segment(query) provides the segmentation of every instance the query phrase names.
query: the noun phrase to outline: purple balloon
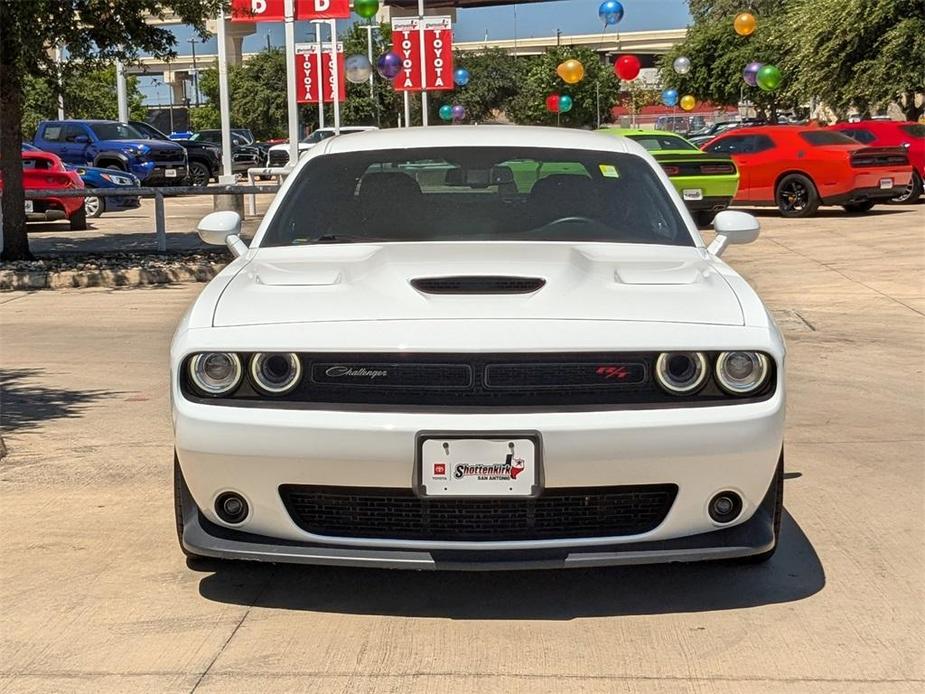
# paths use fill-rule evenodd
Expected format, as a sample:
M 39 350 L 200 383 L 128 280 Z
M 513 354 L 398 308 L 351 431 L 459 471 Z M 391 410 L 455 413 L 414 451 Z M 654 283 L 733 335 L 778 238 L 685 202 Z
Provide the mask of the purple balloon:
M 460 120 L 464 119 L 466 115 L 466 111 L 463 105 L 453 105 L 452 110 L 453 118 L 456 120 Z
M 757 73 L 764 64 L 756 61 L 748 64 L 743 70 L 743 78 L 748 85 L 753 87 L 757 86 Z
M 377 71 L 383 78 L 391 80 L 397 76 L 401 70 L 401 57 L 397 54 L 393 52 L 387 52 L 380 56 L 377 62 Z

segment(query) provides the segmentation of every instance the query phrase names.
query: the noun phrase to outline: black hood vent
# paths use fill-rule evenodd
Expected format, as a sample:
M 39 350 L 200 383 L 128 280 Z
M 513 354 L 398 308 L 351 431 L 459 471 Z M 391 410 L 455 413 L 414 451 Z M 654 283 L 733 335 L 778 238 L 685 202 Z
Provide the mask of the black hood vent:
M 510 276 L 496 276 L 475 275 L 471 276 L 461 276 L 418 278 L 411 280 L 412 287 L 421 292 L 431 294 L 524 294 L 536 291 L 545 286 L 546 280 L 541 278 Z

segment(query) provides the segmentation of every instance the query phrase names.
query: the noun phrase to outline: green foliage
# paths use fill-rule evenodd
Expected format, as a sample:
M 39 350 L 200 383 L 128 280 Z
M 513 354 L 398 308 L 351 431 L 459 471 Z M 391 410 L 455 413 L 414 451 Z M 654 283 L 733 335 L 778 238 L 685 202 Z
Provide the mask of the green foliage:
M 190 129 L 194 132 L 201 130 L 216 129 L 221 128 L 221 122 L 219 110 L 216 105 L 210 103 L 197 107 L 190 108 L 189 113 Z
M 600 118 L 605 120 L 611 105 L 617 102 L 621 81 L 615 76 L 611 65 L 603 61 L 597 53 L 586 48 L 562 47 L 537 56 L 518 59 L 518 73 L 519 89 L 508 105 L 508 114 L 516 123 L 556 125 L 557 115 L 546 110 L 545 99 L 550 93 L 569 94 L 573 100 L 573 108 L 560 116 L 560 125 L 572 127 L 595 127 L 598 119 L 598 88 L 600 100 Z M 556 67 L 570 57 L 580 61 L 585 69 L 585 78 L 576 85 L 567 85 L 556 75 Z
M 93 118 L 114 120 L 118 118 L 118 110 L 116 90 L 116 72 L 114 66 L 98 67 L 71 65 L 62 74 L 62 90 L 66 117 L 71 118 Z M 21 122 L 24 137 L 31 138 L 39 121 L 56 118 L 58 105 L 57 86 L 50 78 L 25 75 L 24 80 L 24 104 Z M 126 82 L 130 119 L 143 119 L 146 113 L 136 77 L 127 75 Z
M 346 125 L 378 125 L 382 127 L 393 127 L 397 125 L 398 115 L 402 107 L 402 98 L 395 91 L 390 83 L 379 76 L 375 71 L 375 64 L 379 56 L 391 49 L 391 27 L 387 24 L 380 24 L 372 36 L 373 92 L 371 96 L 369 83 L 355 84 L 346 81 L 346 99 L 341 105 L 341 122 Z M 360 54 L 366 56 L 368 51 L 367 40 L 367 32 L 358 21 L 341 38 L 344 44 L 345 56 Z M 333 123 L 333 109 L 329 105 L 326 109 L 326 124 Z M 315 122 L 318 107 L 312 107 L 307 120 Z
M 501 49 L 488 49 L 483 52 L 456 52 L 454 59 L 454 68 L 464 68 L 470 72 L 470 80 L 468 84 L 435 98 L 437 108 L 444 103 L 464 105 L 468 122 L 481 122 L 493 119 L 506 110 L 511 99 L 516 95 L 520 88 L 518 60 Z

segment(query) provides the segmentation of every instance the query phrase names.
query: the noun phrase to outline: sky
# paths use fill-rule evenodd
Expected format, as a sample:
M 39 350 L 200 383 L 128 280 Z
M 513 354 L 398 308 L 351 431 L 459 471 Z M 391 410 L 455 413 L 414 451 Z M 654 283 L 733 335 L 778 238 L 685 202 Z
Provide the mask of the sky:
M 604 28 L 596 13 L 601 0 L 554 0 L 554 1 L 462 10 L 457 10 L 457 21 L 453 28 L 455 41 L 483 40 L 487 33 L 488 39 L 525 38 L 555 35 L 557 28 L 564 34 L 587 34 L 599 32 Z M 625 10 L 624 19 L 615 27 L 622 31 L 654 30 L 686 27 L 690 19 L 686 0 L 621 0 Z M 258 23 L 256 32 L 244 40 L 244 52 L 259 51 L 265 47 L 269 36 L 270 45 L 282 47 L 283 43 L 283 25 L 279 23 Z M 139 88 L 145 96 L 145 104 L 150 105 L 158 104 L 156 78 L 146 76 L 139 79 Z M 186 55 L 190 53 L 189 40 L 193 35 L 189 28 L 180 26 L 173 29 L 178 39 L 176 52 Z M 314 39 L 314 28 L 307 23 L 299 22 L 296 26 L 296 41 Z M 196 45 L 196 54 L 214 54 L 216 49 L 215 39 Z M 159 89 L 161 97 L 166 100 L 168 90 L 162 85 Z M 606 31 L 613 32 L 616 28 L 610 27 Z

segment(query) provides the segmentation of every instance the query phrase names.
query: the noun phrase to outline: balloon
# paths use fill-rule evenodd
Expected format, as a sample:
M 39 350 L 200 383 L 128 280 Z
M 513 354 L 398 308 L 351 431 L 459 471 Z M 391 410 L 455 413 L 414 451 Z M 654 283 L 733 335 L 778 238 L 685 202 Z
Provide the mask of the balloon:
M 639 74 L 641 65 L 639 59 L 634 55 L 623 55 L 616 59 L 614 66 L 614 72 L 619 78 L 626 81 L 630 81 L 636 78 Z
M 551 94 L 547 96 L 545 101 L 547 110 L 554 113 L 559 113 L 559 104 L 560 96 L 557 94 Z
M 662 91 L 661 95 L 662 101 L 666 106 L 673 107 L 677 105 L 679 98 L 679 94 L 677 90 L 672 88 L 669 88 Z
M 741 12 L 734 18 L 734 28 L 737 34 L 741 36 L 750 36 L 756 29 L 757 23 L 754 15 L 749 12 Z
M 372 67 L 369 61 L 365 55 L 357 54 L 346 57 L 344 62 L 345 76 L 348 81 L 355 84 L 359 84 L 367 81 L 372 73 Z
M 680 56 L 673 61 L 673 67 L 674 71 L 678 74 L 684 75 L 690 72 L 691 66 L 691 62 L 689 58 L 685 56 Z
M 379 57 L 377 64 L 377 71 L 384 79 L 392 79 L 399 74 L 401 67 L 401 57 L 397 54 L 393 52 L 387 52 Z
M 354 0 L 354 11 L 363 18 L 369 19 L 375 16 L 379 9 L 379 0 Z
M 439 116 L 443 121 L 449 121 L 453 119 L 453 108 L 451 105 L 445 104 L 440 107 L 439 112 Z
M 757 74 L 761 67 L 763 67 L 763 63 L 757 62 L 750 62 L 743 70 L 743 79 L 748 85 L 753 87 L 757 86 Z
M 606 26 L 611 25 L 615 25 L 622 20 L 624 13 L 624 9 L 621 3 L 616 0 L 606 0 L 600 4 L 598 11 L 599 16 Z
M 696 105 L 696 98 L 692 95 L 684 95 L 680 100 L 680 104 L 682 109 L 686 111 L 690 111 L 694 109 Z
M 464 119 L 466 115 L 466 111 L 464 106 L 458 104 L 453 106 L 452 107 L 452 116 L 454 120 L 460 120 Z
M 461 68 L 457 68 L 454 72 L 454 81 L 456 85 L 461 86 L 465 86 L 470 80 L 470 74 L 467 69 Z
M 560 95 L 558 99 L 558 109 L 560 113 L 564 113 L 570 111 L 573 105 L 573 101 L 571 96 L 567 95 Z
M 581 81 L 585 75 L 585 71 L 583 65 L 580 61 L 574 59 L 570 59 L 565 61 L 558 66 L 556 71 L 559 77 L 568 84 L 575 84 Z
M 758 87 L 764 91 L 770 92 L 776 90 L 779 86 L 782 80 L 782 76 L 780 71 L 775 65 L 764 65 L 756 72 L 756 82 Z

